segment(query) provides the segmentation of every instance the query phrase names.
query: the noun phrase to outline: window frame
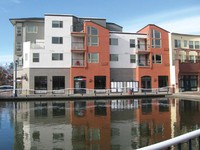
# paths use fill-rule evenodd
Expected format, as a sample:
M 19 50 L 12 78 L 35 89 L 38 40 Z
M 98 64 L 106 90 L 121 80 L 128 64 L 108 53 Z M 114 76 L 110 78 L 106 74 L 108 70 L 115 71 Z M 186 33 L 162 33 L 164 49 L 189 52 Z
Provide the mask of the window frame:
M 135 39 L 131 39 L 129 40 L 130 46 L 130 48 L 135 48 L 136 46 L 135 42 L 136 44 L 136 40 Z M 133 43 L 130 41 L 135 41 Z M 139 44 L 138 43 L 138 45 L 139 45 Z
M 110 54 L 110 61 L 113 62 L 118 62 L 119 60 L 119 54 Z
M 110 45 L 115 46 L 119 45 L 118 44 L 118 38 L 110 38 Z
M 34 25 L 30 25 L 28 26 L 27 27 L 27 33 L 37 33 L 38 31 L 38 27 Z
M 52 37 L 52 44 L 63 44 L 63 37 Z
M 87 29 L 87 45 L 90 46 L 98 46 L 99 44 L 99 30 L 97 28 L 90 26 L 88 26 Z M 97 42 L 94 42 L 94 38 L 96 41 Z M 93 32 L 96 31 L 96 34 Z
M 52 28 L 63 28 L 63 21 L 55 20 L 53 20 L 52 23 Z
M 130 58 L 130 63 L 136 63 L 136 55 L 134 54 L 130 54 Z M 132 56 L 134 56 L 134 58 L 131 57 Z
M 99 53 L 88 53 L 88 63 L 99 63 Z M 93 58 L 96 54 L 97 58 Z
M 160 54 L 153 54 L 152 57 L 152 63 L 155 64 L 162 64 L 162 55 Z M 157 56 L 160 56 L 160 60 L 158 59 L 157 61 Z
M 63 53 L 52 53 L 52 61 L 63 61 Z M 54 58 L 53 56 L 54 54 Z M 57 59 L 56 60 L 56 58 L 57 58 Z
M 151 45 L 152 43 L 152 48 L 162 48 L 161 34 L 162 33 L 154 29 L 152 29 L 151 38 L 152 38 L 151 42 L 152 41 Z M 159 45 L 155 44 L 159 41 Z M 157 37 L 158 35 L 159 32 L 159 37 Z
M 32 56 L 33 56 L 32 62 L 33 60 L 33 64 L 34 63 L 40 62 L 40 53 L 35 53 L 34 52 Z M 36 54 L 38 55 L 38 57 L 33 55 L 37 55 Z

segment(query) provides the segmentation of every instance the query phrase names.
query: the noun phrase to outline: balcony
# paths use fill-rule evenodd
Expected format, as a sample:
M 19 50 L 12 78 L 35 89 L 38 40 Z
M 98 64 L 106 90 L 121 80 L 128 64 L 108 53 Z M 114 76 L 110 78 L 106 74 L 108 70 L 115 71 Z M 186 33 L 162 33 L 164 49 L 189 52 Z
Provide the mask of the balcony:
M 72 59 L 72 66 L 75 67 L 83 67 L 84 65 L 84 59 Z
M 75 24 L 77 25 L 73 25 L 71 28 L 71 34 L 72 36 L 83 37 L 85 36 L 85 33 L 83 29 L 83 24 Z
M 137 62 L 137 66 L 144 67 L 149 67 L 150 65 L 150 60 L 138 60 Z
M 44 40 L 36 40 L 36 43 L 31 43 L 30 46 L 31 49 L 45 49 L 45 45 Z
M 147 44 L 140 44 L 136 46 L 136 53 L 139 54 L 147 54 L 151 52 L 147 49 Z
M 72 42 L 72 43 L 71 47 L 72 45 L 71 49 L 74 50 L 85 50 L 85 47 L 84 42 Z

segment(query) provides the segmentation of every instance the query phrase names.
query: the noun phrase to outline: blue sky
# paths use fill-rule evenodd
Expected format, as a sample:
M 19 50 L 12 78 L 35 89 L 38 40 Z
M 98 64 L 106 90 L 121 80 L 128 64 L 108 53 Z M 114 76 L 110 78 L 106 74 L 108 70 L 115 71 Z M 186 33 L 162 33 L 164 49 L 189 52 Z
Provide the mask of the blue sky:
M 125 32 L 135 32 L 141 28 L 148 24 L 155 24 L 171 32 L 174 32 L 190 34 L 200 34 L 200 0 L 122 0 L 56 0 L 0 0 L 0 22 L 1 26 L 0 33 L 0 65 L 11 62 L 13 58 L 14 34 L 14 29 L 9 20 L 11 18 L 41 17 L 44 17 L 44 13 L 65 14 L 72 14 L 79 17 L 94 17 L 105 18 L 109 22 L 113 22 L 118 24 L 122 26 Z

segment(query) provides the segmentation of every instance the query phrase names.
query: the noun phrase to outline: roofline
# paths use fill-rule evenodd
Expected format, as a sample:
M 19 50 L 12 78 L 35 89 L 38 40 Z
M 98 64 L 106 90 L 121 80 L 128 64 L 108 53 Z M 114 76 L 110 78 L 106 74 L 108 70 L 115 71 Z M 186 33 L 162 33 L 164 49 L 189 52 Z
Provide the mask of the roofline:
M 170 33 L 173 35 L 177 35 L 188 36 L 200 37 L 200 35 L 194 34 L 188 34 L 176 33 L 172 33 L 174 32 Z
M 137 31 L 138 32 L 139 32 L 148 26 L 154 26 L 169 33 L 170 33 L 170 32 L 154 24 L 149 24 Z
M 140 35 L 146 35 L 148 34 L 142 33 L 137 33 L 125 32 L 114 31 L 110 31 L 110 33 L 123 34 L 127 34 Z
M 17 23 L 15 22 L 19 22 L 32 21 L 37 21 L 35 20 L 40 21 L 44 21 L 44 18 L 33 17 L 31 18 L 10 18 L 9 21 L 14 25 Z
M 121 28 L 123 28 L 123 27 L 115 23 L 110 22 L 106 22 L 106 24 L 112 24 L 117 26 Z

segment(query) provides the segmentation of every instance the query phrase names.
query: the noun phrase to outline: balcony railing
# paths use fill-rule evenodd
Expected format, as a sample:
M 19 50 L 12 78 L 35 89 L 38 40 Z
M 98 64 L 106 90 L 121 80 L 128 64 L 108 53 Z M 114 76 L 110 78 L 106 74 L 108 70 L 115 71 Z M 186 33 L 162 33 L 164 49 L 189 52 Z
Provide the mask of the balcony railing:
M 84 42 L 72 42 L 72 50 L 84 50 Z
M 138 60 L 137 65 L 138 66 L 145 66 L 143 67 L 147 66 L 150 66 L 150 60 Z
M 45 49 L 45 43 L 43 42 L 39 42 L 35 43 L 31 43 L 31 49 Z
M 84 66 L 84 59 L 72 59 L 72 66 L 75 67 L 80 67 Z
M 145 44 L 141 44 L 137 45 L 137 50 L 147 50 L 147 45 Z
M 71 32 L 83 32 L 83 24 L 81 23 L 77 24 L 76 24 L 71 27 Z

